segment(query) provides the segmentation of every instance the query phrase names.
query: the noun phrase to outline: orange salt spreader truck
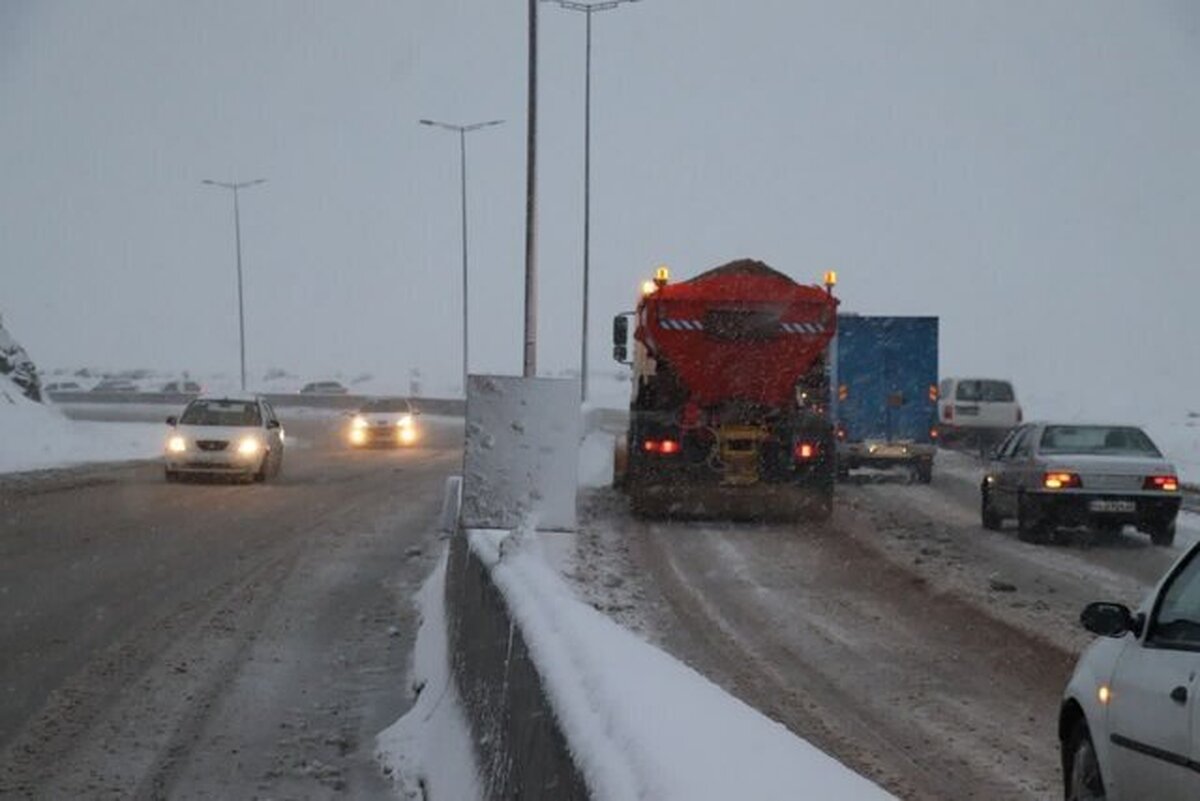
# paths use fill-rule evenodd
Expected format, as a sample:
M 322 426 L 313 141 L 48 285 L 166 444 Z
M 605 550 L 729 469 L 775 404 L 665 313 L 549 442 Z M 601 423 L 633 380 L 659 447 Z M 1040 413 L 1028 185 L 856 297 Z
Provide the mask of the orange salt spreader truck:
M 628 430 L 614 457 L 614 481 L 627 491 L 634 514 L 659 517 L 827 518 L 831 512 L 836 470 L 835 430 L 829 418 L 829 346 L 836 332 L 838 302 L 831 293 L 837 276 L 828 272 L 825 287 L 802 285 L 761 262 L 747 259 L 729 263 L 674 284 L 664 267 L 645 286 L 636 310 L 614 318 L 614 359 L 633 368 Z M 633 322 L 633 359 L 629 359 L 629 328 Z

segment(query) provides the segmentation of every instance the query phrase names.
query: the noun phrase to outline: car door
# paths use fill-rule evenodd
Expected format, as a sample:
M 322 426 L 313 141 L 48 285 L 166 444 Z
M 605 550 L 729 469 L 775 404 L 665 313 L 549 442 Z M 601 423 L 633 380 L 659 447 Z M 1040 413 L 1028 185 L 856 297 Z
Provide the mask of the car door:
M 1200 797 L 1200 753 L 1196 739 L 1196 723 L 1199 718 L 1197 675 L 1200 671 L 1200 551 L 1194 551 L 1164 584 L 1151 611 L 1149 622 L 1141 639 L 1124 650 L 1115 667 L 1112 680 L 1108 722 L 1113 782 L 1119 798 L 1152 798 L 1158 801 L 1192 801 Z
M 1016 497 L 1020 488 L 1021 454 L 1025 443 L 1031 439 L 1032 426 L 1023 426 L 1014 431 L 997 452 L 997 460 L 998 468 L 994 476 L 995 508 L 1002 514 L 1009 517 L 1016 516 Z M 1028 449 L 1024 457 L 1028 459 Z
M 265 401 L 262 404 L 264 411 L 264 420 L 268 423 L 267 432 L 269 446 L 276 455 L 277 460 L 282 457 L 283 443 L 283 430 L 281 425 L 272 406 Z

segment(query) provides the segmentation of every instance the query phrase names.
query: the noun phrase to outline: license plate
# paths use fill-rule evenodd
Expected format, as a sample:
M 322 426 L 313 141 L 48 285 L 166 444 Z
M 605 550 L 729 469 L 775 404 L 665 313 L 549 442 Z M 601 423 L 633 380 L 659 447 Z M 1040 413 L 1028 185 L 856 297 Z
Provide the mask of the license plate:
M 1093 512 L 1110 513 L 1131 513 L 1136 511 L 1136 502 L 1129 500 L 1111 500 L 1102 499 L 1090 501 L 1088 505 L 1089 511 Z

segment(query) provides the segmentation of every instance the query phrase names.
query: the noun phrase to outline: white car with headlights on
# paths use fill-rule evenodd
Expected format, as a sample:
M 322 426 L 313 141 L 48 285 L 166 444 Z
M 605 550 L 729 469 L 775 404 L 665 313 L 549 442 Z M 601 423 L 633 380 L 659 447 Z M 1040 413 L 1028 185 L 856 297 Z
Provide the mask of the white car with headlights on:
M 1100 637 L 1082 654 L 1064 694 L 1058 724 L 1066 801 L 1193 801 L 1200 798 L 1200 545 L 1196 545 L 1180 558 L 1136 612 L 1118 603 L 1090 603 L 1082 613 L 1081 623 Z
M 406 398 L 379 398 L 368 401 L 351 417 L 347 438 L 352 447 L 379 446 L 408 446 L 416 444 L 420 437 L 415 418 L 420 414 Z
M 171 428 L 165 447 L 165 474 L 168 481 L 173 481 L 184 475 L 228 476 L 261 481 L 279 474 L 283 461 L 285 433 L 273 409 L 264 399 L 252 396 L 217 397 L 199 397 L 189 403 L 179 418 L 169 417 L 166 422 Z

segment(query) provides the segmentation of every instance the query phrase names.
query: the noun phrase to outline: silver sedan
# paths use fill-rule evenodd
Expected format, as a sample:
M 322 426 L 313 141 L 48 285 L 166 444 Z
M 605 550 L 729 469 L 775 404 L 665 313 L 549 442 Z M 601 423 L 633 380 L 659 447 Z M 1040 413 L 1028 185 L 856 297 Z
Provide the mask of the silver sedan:
M 1006 518 L 1016 518 L 1020 540 L 1044 543 L 1059 526 L 1087 526 L 1114 534 L 1129 524 L 1150 535 L 1155 545 L 1170 545 L 1174 542 L 1176 517 L 1181 503 L 1178 474 L 1142 429 L 1125 425 L 1030 423 L 1014 428 L 991 454 L 981 487 L 981 515 L 984 528 L 999 529 Z

